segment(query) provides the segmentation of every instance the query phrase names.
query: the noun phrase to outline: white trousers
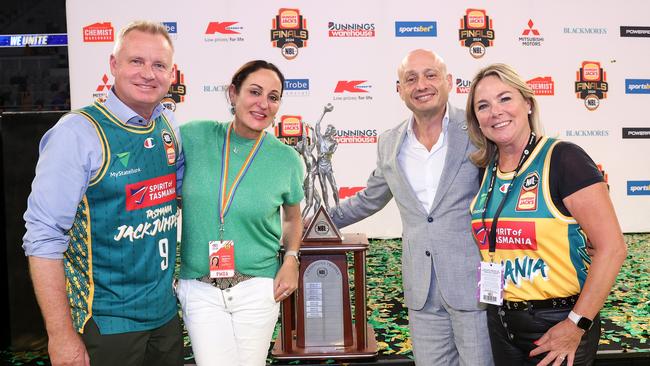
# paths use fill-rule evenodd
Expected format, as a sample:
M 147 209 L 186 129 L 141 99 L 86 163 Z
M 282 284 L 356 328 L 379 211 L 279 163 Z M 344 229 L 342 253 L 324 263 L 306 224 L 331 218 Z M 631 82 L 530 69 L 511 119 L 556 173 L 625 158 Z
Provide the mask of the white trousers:
M 273 292 L 273 279 L 256 277 L 240 283 L 229 289 L 221 290 L 209 284 L 192 279 L 179 281 L 177 292 L 182 308 L 183 320 L 191 341 L 194 356 L 197 366 L 221 365 L 226 366 L 265 366 L 270 343 L 279 312 L 280 304 L 275 302 Z

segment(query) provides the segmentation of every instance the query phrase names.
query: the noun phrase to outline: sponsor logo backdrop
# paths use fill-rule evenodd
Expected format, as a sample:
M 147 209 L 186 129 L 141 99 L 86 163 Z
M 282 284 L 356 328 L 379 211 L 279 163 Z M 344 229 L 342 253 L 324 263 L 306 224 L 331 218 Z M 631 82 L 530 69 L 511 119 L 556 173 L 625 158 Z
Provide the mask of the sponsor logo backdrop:
M 464 108 L 470 82 L 478 68 L 497 61 L 512 64 L 536 91 L 546 134 L 577 143 L 607 169 L 609 188 L 624 232 L 650 232 L 650 199 L 643 189 L 628 190 L 628 183 L 650 180 L 650 142 L 645 133 L 650 126 L 650 118 L 643 107 L 650 104 L 649 84 L 650 34 L 650 1 L 629 0 L 622 4 L 596 0 L 587 7 L 581 2 L 563 2 L 562 7 L 542 6 L 531 0 L 445 2 L 437 0 L 361 0 L 353 2 L 338 0 L 325 2 L 278 0 L 251 2 L 195 0 L 189 5 L 172 0 L 96 2 L 68 0 L 67 9 L 72 108 L 78 108 L 103 95 L 114 82 L 107 62 L 119 29 L 132 20 L 146 18 L 166 24 L 175 42 L 176 79 L 166 99 L 166 106 L 174 108 L 179 123 L 208 118 L 226 121 L 231 118 L 224 94 L 233 71 L 250 59 L 265 59 L 278 65 L 289 81 L 278 116 L 299 116 L 303 121 L 314 123 L 328 102 L 335 106 L 323 121 L 336 127 L 340 143 L 333 165 L 344 197 L 352 193 L 354 187 L 363 187 L 376 162 L 376 136 L 410 116 L 395 90 L 396 68 L 409 49 L 432 48 L 446 59 L 454 83 L 449 102 Z M 365 232 L 374 237 L 396 237 L 401 235 L 400 217 L 392 201 L 385 210 L 345 231 Z M 625 131 L 643 131 L 624 138 Z

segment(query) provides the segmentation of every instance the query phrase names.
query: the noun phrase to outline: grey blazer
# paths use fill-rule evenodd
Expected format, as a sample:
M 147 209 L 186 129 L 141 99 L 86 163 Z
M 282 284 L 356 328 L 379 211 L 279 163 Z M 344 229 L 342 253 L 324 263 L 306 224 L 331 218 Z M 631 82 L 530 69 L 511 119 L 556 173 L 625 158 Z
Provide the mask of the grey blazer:
M 415 310 L 423 309 L 431 286 L 438 286 L 445 301 L 453 308 L 459 310 L 475 310 L 482 309 L 477 300 L 477 273 L 480 257 L 478 249 L 472 238 L 469 206 L 479 187 L 478 170 L 467 157 L 475 150 L 468 137 L 464 111 L 450 106 L 449 116 L 447 153 L 439 186 L 431 208 L 426 212 L 401 170 L 397 158 L 407 130 L 409 120 L 381 134 L 378 144 L 377 167 L 368 179 L 366 188 L 341 203 L 343 218 L 333 215 L 334 223 L 341 228 L 368 217 L 381 209 L 394 197 L 400 212 L 403 230 L 402 237 L 402 270 L 404 293 L 406 306 Z M 431 268 L 435 270 L 436 283 L 431 283 Z

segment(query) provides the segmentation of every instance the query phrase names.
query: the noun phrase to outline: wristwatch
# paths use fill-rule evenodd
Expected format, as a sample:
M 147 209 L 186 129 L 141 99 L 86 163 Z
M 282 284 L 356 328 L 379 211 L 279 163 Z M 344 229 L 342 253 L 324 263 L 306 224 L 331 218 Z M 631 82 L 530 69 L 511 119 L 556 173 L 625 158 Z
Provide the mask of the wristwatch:
M 593 320 L 589 319 L 578 314 L 572 311 L 568 314 L 568 319 L 575 323 L 578 327 L 586 332 L 587 331 L 591 328 L 593 324 Z
M 285 260 L 287 256 L 295 257 L 294 258 L 298 266 L 300 266 L 300 264 L 299 251 L 291 250 L 289 250 L 285 252 L 284 256 Z

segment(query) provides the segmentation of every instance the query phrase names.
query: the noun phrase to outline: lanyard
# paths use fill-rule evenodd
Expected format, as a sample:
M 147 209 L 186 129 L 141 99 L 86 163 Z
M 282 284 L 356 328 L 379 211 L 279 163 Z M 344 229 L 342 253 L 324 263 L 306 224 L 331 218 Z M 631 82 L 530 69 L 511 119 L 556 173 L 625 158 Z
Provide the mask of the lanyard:
M 223 234 L 225 230 L 225 218 L 230 208 L 237 189 L 248 169 L 252 163 L 258 152 L 266 135 L 266 131 L 261 132 L 247 156 L 242 166 L 234 179 L 232 184 L 229 190 L 227 190 L 228 174 L 230 154 L 230 145 L 231 135 L 233 128 L 233 124 L 231 123 L 224 137 L 224 142 L 222 146 L 222 161 L 220 185 L 219 196 L 220 222 L 220 240 L 223 240 Z
M 520 158 L 518 165 L 515 170 L 513 176 L 499 205 L 492 219 L 491 229 L 488 233 L 489 255 L 492 262 L 494 258 L 494 254 L 496 250 L 496 242 L 497 226 L 499 217 L 516 178 L 517 178 L 519 171 L 533 150 L 536 144 L 536 136 L 534 132 L 531 132 L 528 142 Z M 496 179 L 498 167 L 498 157 L 496 152 L 492 162 L 491 176 L 486 199 L 482 214 L 482 221 L 483 229 L 486 230 L 485 222 L 485 218 L 490 199 L 491 199 Z

